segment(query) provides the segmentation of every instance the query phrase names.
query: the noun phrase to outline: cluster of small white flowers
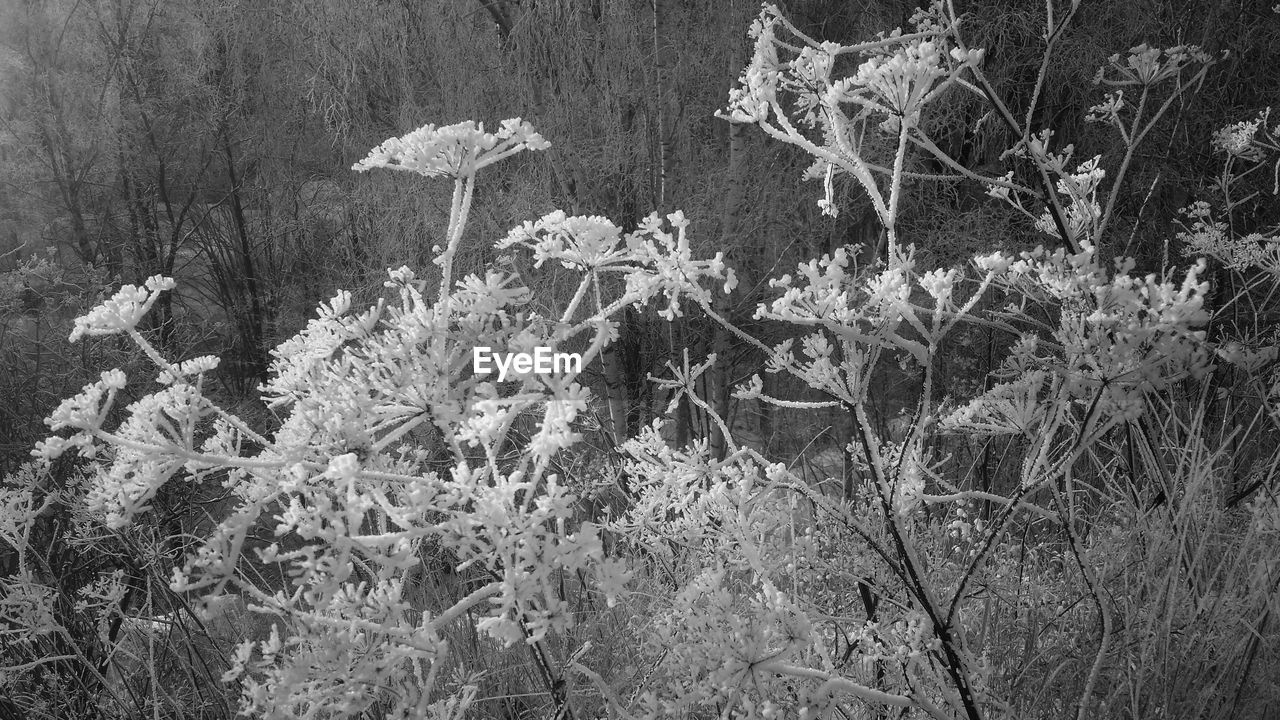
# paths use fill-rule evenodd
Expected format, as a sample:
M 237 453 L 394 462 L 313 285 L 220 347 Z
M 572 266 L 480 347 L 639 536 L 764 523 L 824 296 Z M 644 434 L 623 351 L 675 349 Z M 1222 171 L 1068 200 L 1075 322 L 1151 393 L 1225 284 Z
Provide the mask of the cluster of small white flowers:
M 548 260 L 558 260 L 565 268 L 602 270 L 626 258 L 626 250 L 621 246 L 622 230 L 606 218 L 595 216 L 569 216 L 558 210 L 532 222 L 526 222 L 510 231 L 506 237 L 497 244 L 497 249 L 508 249 L 515 246 L 528 248 L 532 251 L 536 267 L 540 267 Z
M 939 80 L 953 76 L 961 67 L 982 63 L 983 50 L 948 49 L 940 36 L 937 40 L 913 39 L 891 53 L 876 54 L 860 65 L 848 84 L 836 85 L 828 95 L 828 104 L 835 102 L 852 102 L 888 116 L 880 127 L 887 132 L 898 132 L 900 122 L 905 122 L 909 128 L 918 124 L 921 110 L 933 96 L 933 92 Z M 955 64 L 947 62 L 948 56 Z
M 1078 165 L 1074 171 L 1067 169 L 1075 150 L 1070 143 L 1055 153 L 1050 147 L 1054 131 L 1046 129 L 1025 140 L 1020 140 L 1008 153 L 1017 157 L 1027 157 L 1044 170 L 1058 178 L 1055 184 L 1057 194 L 1064 199 L 1063 219 L 1069 238 L 1060 238 L 1061 233 L 1050 207 L 1046 206 L 1038 216 L 1024 206 L 1021 198 L 1004 185 L 987 184 L 987 195 L 1003 201 L 1034 222 L 1037 230 L 1056 238 L 1068 240 L 1073 247 L 1081 247 L 1092 242 L 1102 219 L 1102 209 L 1097 196 L 1106 171 L 1100 166 L 1101 156 L 1096 156 Z M 1000 178 L 1001 183 L 1011 183 L 1014 175 L 1010 171 Z
M 623 468 L 630 478 L 636 499 L 623 515 L 614 519 L 609 525 L 610 529 L 661 549 L 663 537 L 672 538 L 691 545 L 699 545 L 713 536 L 705 521 L 707 517 L 722 508 L 726 487 L 714 461 L 708 457 L 706 442 L 697 442 L 687 449 L 672 449 L 662 438 L 660 421 L 655 421 L 652 425 L 642 428 L 637 436 L 628 440 L 622 447 L 625 457 Z M 672 508 L 681 508 L 679 512 L 669 512 Z
M 994 274 L 1001 274 L 1008 270 L 1013 261 L 1007 254 L 998 251 L 987 255 L 975 256 L 974 261 L 975 267 L 984 272 L 988 272 Z
M 193 376 L 198 376 L 216 369 L 220 363 L 220 359 L 215 356 L 201 356 L 179 363 L 170 365 L 161 370 L 157 380 L 161 384 L 169 385 L 183 381 Z
M 620 229 L 609 220 L 599 217 L 567 216 L 558 210 L 535 222 L 527 222 L 511 231 L 498 245 L 499 250 L 520 247 L 531 250 L 537 266 L 550 259 L 559 261 L 564 267 L 595 273 L 605 272 L 624 275 L 626 284 L 626 294 L 617 302 L 645 304 L 658 295 L 666 296 L 669 304 L 658 314 L 670 320 L 682 315 L 681 298 L 688 295 L 701 305 L 709 302 L 712 294 L 701 287 L 701 282 L 707 280 L 721 281 L 724 292 L 728 293 L 736 286 L 737 280 L 732 270 L 725 265 L 722 251 L 707 260 L 694 260 L 687 233 L 688 221 L 680 210 L 666 216 L 673 232 L 666 231 L 656 213 L 642 220 L 637 230 L 623 237 Z
M 318 317 L 311 320 L 303 330 L 288 339 L 271 351 L 273 358 L 270 368 L 271 379 L 262 387 L 263 392 L 273 397 L 276 404 L 311 393 L 320 366 L 347 342 L 366 335 L 379 318 L 377 312 L 372 311 L 358 318 L 348 316 L 351 297 L 349 292 L 340 290 L 328 305 L 322 303 L 318 309 Z
M 805 47 L 801 49 L 796 58 L 789 63 L 789 67 L 798 81 L 806 84 L 811 87 L 821 86 L 827 84 L 840 46 L 836 43 L 827 41 L 816 47 Z
M 1257 269 L 1280 275 L 1280 237 L 1269 237 L 1256 232 L 1240 237 L 1232 237 L 1228 235 L 1226 223 L 1214 220 L 1212 210 L 1208 202 L 1198 201 L 1180 211 L 1190 223 L 1176 236 L 1183 244 L 1182 253 L 1189 257 L 1206 256 L 1217 260 L 1230 269 L 1238 271 Z
M 1243 159 L 1255 161 L 1261 159 L 1262 155 L 1261 149 L 1253 143 L 1261 122 L 1260 118 L 1249 121 L 1241 121 L 1217 130 L 1212 139 L 1212 144 L 1214 148 L 1229 155 Z
M 129 416 L 114 433 L 127 442 L 116 446 L 109 460 L 95 477 L 95 483 L 85 499 L 86 506 L 91 512 L 103 513 L 108 527 L 119 528 L 129 524 L 135 515 L 147 511 L 149 502 L 162 485 L 181 469 L 197 470 L 202 464 L 193 462 L 185 452 L 194 450 L 188 445 L 195 425 L 211 412 L 208 401 L 197 393 L 193 385 L 180 383 L 143 397 L 128 407 Z
M 929 344 L 939 341 L 977 299 L 976 294 L 961 302 L 955 295 L 961 276 L 960 270 L 936 270 L 923 273 L 915 272 L 914 248 L 909 246 L 893 256 L 887 266 L 872 274 L 860 276 L 848 270 L 849 258 L 845 249 L 798 266 L 796 276 L 784 275 L 769 282 L 782 291 L 779 297 L 758 306 L 754 317 L 824 328 L 844 342 L 845 365 L 856 361 L 861 351 L 856 345 L 900 350 L 921 363 L 928 362 Z M 818 387 L 845 398 L 848 389 L 821 378 L 831 376 L 828 359 L 797 359 L 792 353 L 790 340 L 776 346 L 771 363 L 776 369 L 786 368 Z M 911 295 L 921 289 L 932 301 L 932 307 L 918 307 Z M 995 271 L 986 270 L 987 280 L 981 281 L 977 296 Z M 997 261 L 994 256 L 981 259 L 990 266 Z M 909 326 L 913 332 L 899 332 L 902 326 Z
M 921 287 L 939 304 L 946 305 L 950 301 L 957 278 L 959 274 L 959 270 L 952 268 L 947 270 L 937 269 L 924 273 L 918 280 Z
M 918 122 L 921 102 L 938 79 L 946 75 L 947 71 L 942 65 L 939 49 L 933 42 L 916 40 L 905 45 L 901 51 L 888 55 L 873 56 L 861 65 L 852 79 L 853 86 L 862 87 L 869 91 L 873 99 L 858 103 L 904 120 L 911 126 Z M 858 102 L 857 95 L 846 99 Z
M 429 124 L 398 138 L 389 139 L 371 151 L 365 159 L 353 165 L 351 169 L 362 172 L 375 168 L 402 170 L 428 176 L 443 176 L 461 178 L 473 176 L 480 169 L 524 150 L 544 150 L 551 146 L 529 123 L 517 117 L 502 121 L 499 131 L 492 133 L 485 132 L 483 123 L 468 121 L 441 127 Z
M 156 275 L 148 279 L 143 286 L 125 285 L 110 298 L 94 308 L 87 314 L 76 319 L 74 328 L 69 339 L 74 342 L 83 336 L 107 335 L 132 330 L 153 305 L 161 293 L 172 289 L 175 285 L 174 279 Z
M 783 292 L 771 303 L 757 310 L 757 318 L 765 317 L 766 313 L 776 315 L 791 313 L 810 319 L 829 317 L 845 323 L 857 315 L 850 310 L 853 275 L 847 271 L 850 263 L 849 255 L 845 248 L 839 248 L 833 253 L 797 266 L 798 277 L 794 278 L 789 274 L 770 279 L 770 286 Z
M 102 372 L 99 380 L 87 386 L 76 396 L 62 401 L 46 420 L 46 424 L 53 430 L 68 428 L 91 430 L 100 426 L 103 416 L 110 406 L 110 398 L 114 398 L 114 393 L 126 385 L 127 379 L 123 371 L 116 369 Z M 104 406 L 104 397 L 109 398 Z
M 866 290 L 870 303 L 882 312 L 902 310 L 909 301 L 912 289 L 909 274 L 913 268 L 908 264 L 902 263 L 893 263 L 882 272 L 875 274 L 866 281 Z
M 519 496 L 536 490 L 521 471 L 509 475 L 465 472 L 457 469 L 452 482 L 472 510 L 456 515 L 439 525 L 444 537 L 461 557 L 507 576 L 500 593 L 492 599 L 491 613 L 476 625 L 477 629 L 507 644 L 540 642 L 549 632 L 560 632 L 572 626 L 574 620 L 565 603 L 551 592 L 557 574 L 564 571 L 594 571 L 606 575 L 623 572 L 616 563 L 605 562 L 597 527 L 590 523 L 582 523 L 575 532 L 566 532 L 566 521 L 572 518 L 574 498 L 554 474 L 547 476 L 535 502 L 524 508 Z

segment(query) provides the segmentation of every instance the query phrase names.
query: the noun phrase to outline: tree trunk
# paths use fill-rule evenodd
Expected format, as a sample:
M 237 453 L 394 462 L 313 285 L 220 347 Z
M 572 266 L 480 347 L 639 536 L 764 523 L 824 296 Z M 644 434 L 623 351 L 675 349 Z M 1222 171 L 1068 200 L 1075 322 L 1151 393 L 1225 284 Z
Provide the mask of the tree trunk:
M 261 294 L 241 194 L 241 181 L 236 172 L 234 156 L 225 128 L 222 139 L 230 190 L 231 211 L 238 247 L 238 259 L 245 285 L 245 292 L 249 305 L 248 309 L 238 308 L 239 322 L 247 367 L 249 374 L 263 382 L 267 380 L 267 359 L 263 347 L 264 309 L 261 302 Z
M 737 233 L 744 185 L 745 126 L 731 121 L 728 134 L 728 154 L 724 201 L 721 211 L 721 232 L 717 247 L 723 251 L 730 266 Z M 729 379 L 732 369 L 728 355 L 731 345 L 729 331 L 717 322 L 713 322 L 712 339 L 712 351 L 717 357 L 717 364 L 708 371 L 709 403 L 726 425 L 731 422 L 730 413 L 731 397 Z M 710 450 L 713 457 L 723 459 L 729 442 L 719 424 L 712 423 L 710 429 Z M 730 320 L 730 293 L 715 293 L 713 303 L 714 310 L 722 317 Z M 729 60 L 729 77 L 733 78 L 739 65 L 736 53 L 731 53 Z
M 621 338 L 605 348 L 601 355 L 603 366 L 607 405 L 609 413 L 611 438 L 616 445 L 621 445 L 627 438 L 628 415 L 627 388 L 619 355 Z

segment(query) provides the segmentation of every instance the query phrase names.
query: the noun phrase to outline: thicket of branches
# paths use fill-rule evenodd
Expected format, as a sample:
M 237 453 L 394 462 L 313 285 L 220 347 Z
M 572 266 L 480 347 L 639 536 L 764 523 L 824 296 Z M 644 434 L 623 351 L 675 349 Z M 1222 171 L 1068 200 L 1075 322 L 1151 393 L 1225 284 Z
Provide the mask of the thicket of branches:
M 1280 18 L 1270 7 L 1174 2 L 1142 12 L 1064 2 L 1028 7 L 793 2 L 783 9 L 718 2 L 137 3 L 127 1 L 14 5 L 3 11 L 0 267 L 0 452 L 0 716 L 53 717 L 876 717 L 1266 717 L 1275 710 L 1280 526 L 1275 291 L 1280 281 L 1280 127 L 1270 114 Z M 583 372 L 496 380 L 470 371 L 472 347 L 581 352 Z

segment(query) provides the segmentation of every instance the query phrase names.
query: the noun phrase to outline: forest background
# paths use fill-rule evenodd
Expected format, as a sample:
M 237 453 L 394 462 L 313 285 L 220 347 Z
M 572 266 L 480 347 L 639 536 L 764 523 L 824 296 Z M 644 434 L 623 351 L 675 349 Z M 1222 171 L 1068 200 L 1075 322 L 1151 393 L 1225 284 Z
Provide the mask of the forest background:
M 739 283 L 714 306 L 734 326 L 770 345 L 790 337 L 786 324 L 757 317 L 756 306 L 777 296 L 768 279 L 848 245 L 862 268 L 886 259 L 883 220 L 854 182 L 836 183 L 835 214 L 821 211 L 819 182 L 800 181 L 813 156 L 751 127 L 716 117 L 754 53 L 748 28 L 760 6 L 735 0 L 494 0 L 490 2 L 10 2 L 0 7 L 0 469 L 17 478 L 57 405 L 110 368 L 146 366 L 145 353 L 113 338 L 69 343 L 72 322 L 124 283 L 140 285 L 156 274 L 177 279 L 139 326 L 167 357 L 221 356 L 203 391 L 260 429 L 280 424 L 256 391 L 269 377 L 271 350 L 301 330 L 337 288 L 349 289 L 360 307 L 383 295 L 387 268 L 405 265 L 425 273 L 450 223 L 451 188 L 402 173 L 351 173 L 372 146 L 426 123 L 527 119 L 553 147 L 487 169 L 455 260 L 456 276 L 494 266 L 517 274 L 548 308 L 572 294 L 573 279 L 492 247 L 515 226 L 553 211 L 608 217 L 629 233 L 651 212 L 684 211 L 695 257 L 723 252 Z M 1020 2 L 960 2 L 967 46 L 986 49 L 981 67 L 993 91 L 1011 107 L 1028 108 L 1027 128 L 1053 128 L 1055 146 L 1074 144 L 1077 159 L 1099 155 L 1112 177 L 1123 162 L 1127 175 L 1097 255 L 1135 258 L 1134 277 L 1184 265 L 1185 206 L 1226 192 L 1233 237 L 1266 231 L 1280 221 L 1268 167 L 1234 186 L 1211 139 L 1223 128 L 1255 116 L 1280 98 L 1280 17 L 1267 2 L 1083 2 L 1055 41 L 1045 64 L 1045 5 Z M 701 439 L 714 459 L 743 443 L 835 496 L 851 497 L 859 466 L 849 443 L 859 430 L 849 408 L 797 409 L 733 399 L 730 390 L 764 368 L 767 353 L 739 341 L 695 307 L 674 320 L 629 307 L 616 317 L 618 338 L 582 376 L 598 399 L 579 463 L 598 457 L 623 478 L 620 446 L 667 412 L 669 393 L 648 379 L 716 353 L 720 362 L 695 387 L 707 404 L 677 401 L 665 437 L 676 448 Z M 960 266 L 977 254 L 1063 244 L 972 179 L 937 179 L 953 169 L 922 153 L 911 160 L 893 230 L 923 268 Z M 1114 708 L 1131 700 L 1137 717 L 1209 705 L 1222 717 L 1257 717 L 1275 702 L 1274 586 L 1255 588 L 1239 643 L 1158 673 L 1162 690 L 1104 687 Z M 1222 556 L 1196 553 L 1208 535 L 1237 533 L 1227 517 L 1273 491 L 1274 429 L 1265 410 L 1241 432 L 1231 382 L 1220 378 L 1196 418 L 1232 448 L 1212 470 L 1225 478 L 1202 517 L 1170 519 L 1169 541 L 1192 565 Z M 1104 95 L 1095 80 L 1110 57 L 1139 45 L 1199 45 L 1214 61 L 1200 81 L 1178 92 L 1130 158 L 1111 126 L 1084 121 Z M 1016 159 L 1005 154 L 1020 139 L 972 95 L 954 89 L 922 121 L 941 151 L 979 176 L 1000 177 Z M 130 557 L 128 545 L 87 559 L 60 533 L 63 508 L 45 516 L 35 538 L 66 598 L 115 570 L 162 581 L 190 547 L 171 543 L 161 558 Z M 975 323 L 949 335 L 933 356 L 937 398 L 961 405 L 987 391 L 1012 338 L 1000 329 Z M 800 0 L 779 5 L 791 24 L 815 40 L 851 43 L 907 22 L 913 3 Z M 1039 673 L 1046 692 L 1071 696 L 1088 683 L 1095 645 L 1067 630 L 1056 640 L 1081 647 L 1044 655 L 1032 649 L 1051 635 L 1040 604 L 1014 600 L 1021 658 L 1068 671 Z M 512 717 L 567 705 L 533 660 L 510 650 L 510 669 L 469 683 L 479 713 Z M 1273 299 L 1220 260 L 1211 267 L 1210 312 L 1230 308 L 1220 327 L 1261 336 L 1275 324 Z M 888 360 L 865 405 L 877 436 L 898 442 L 911 432 L 918 377 Z M 174 539 L 203 528 L 218 494 L 194 485 L 157 494 L 148 523 Z M 975 487 L 998 490 L 1013 471 L 1004 461 L 1016 437 L 944 446 Z M 762 374 L 762 392 L 802 403 L 828 396 L 794 378 Z M 56 715 L 52 674 L 13 686 L 13 698 Z M 628 502 L 625 487 L 579 492 L 582 517 Z M 637 686 L 653 658 L 639 653 L 614 669 L 617 687 Z M 1138 509 L 1160 508 L 1174 488 L 1137 483 L 1131 494 Z M 97 706 L 102 684 L 70 671 L 83 692 L 64 701 Z M 1214 688 L 1189 699 L 1177 694 L 1179 673 Z M 139 712 L 155 710 L 158 680 L 134 698 Z M 1176 455 L 1158 442 L 1143 460 L 1177 466 Z M 68 599 L 57 617 L 67 627 L 88 623 Z M 1061 557 L 1039 568 L 1056 578 L 1072 572 Z M 1160 582 L 1153 575 L 1126 590 L 1143 595 Z M 19 560 L 6 551 L 0 569 L 17 573 Z M 115 657 L 88 640 L 85 656 Z M 731 701 L 703 698 L 706 704 L 728 712 Z M 200 708 L 226 707 L 201 695 Z M 867 621 L 876 605 L 861 598 Z

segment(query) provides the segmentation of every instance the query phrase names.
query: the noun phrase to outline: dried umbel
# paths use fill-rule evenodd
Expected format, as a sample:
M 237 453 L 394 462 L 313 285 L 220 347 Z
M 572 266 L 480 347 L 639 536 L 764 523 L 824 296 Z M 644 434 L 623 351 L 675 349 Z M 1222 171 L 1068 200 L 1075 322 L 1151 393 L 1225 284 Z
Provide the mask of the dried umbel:
M 441 127 L 428 124 L 401 137 L 389 139 L 371 151 L 365 159 L 353 165 L 351 169 L 362 172 L 377 168 L 409 171 L 426 176 L 451 177 L 457 179 L 472 177 L 481 169 L 525 150 L 545 150 L 551 146 L 529 123 L 517 117 L 502 122 L 499 129 L 493 133 L 485 132 L 483 123 L 468 121 Z

